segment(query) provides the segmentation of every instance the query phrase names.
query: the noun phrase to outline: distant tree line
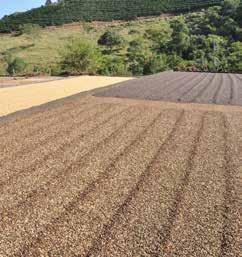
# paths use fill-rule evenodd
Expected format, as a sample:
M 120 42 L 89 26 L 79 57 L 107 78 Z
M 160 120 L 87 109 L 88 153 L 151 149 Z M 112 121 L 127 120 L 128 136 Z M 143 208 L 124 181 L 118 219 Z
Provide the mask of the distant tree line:
M 163 12 L 168 12 L 187 11 L 203 7 L 207 7 L 213 5 L 221 3 L 221 0 L 61 0 L 54 4 L 53 5 L 51 0 L 47 0 L 46 5 L 39 8 L 36 8 L 26 12 L 13 14 L 5 17 L 0 21 L 0 32 L 10 32 L 14 30 L 18 30 L 19 26 L 28 23 L 37 24 L 41 26 L 58 25 L 83 20 L 87 21 L 96 20 L 103 20 L 108 21 L 116 19 L 128 20 L 133 19 L 139 16 L 158 15 Z

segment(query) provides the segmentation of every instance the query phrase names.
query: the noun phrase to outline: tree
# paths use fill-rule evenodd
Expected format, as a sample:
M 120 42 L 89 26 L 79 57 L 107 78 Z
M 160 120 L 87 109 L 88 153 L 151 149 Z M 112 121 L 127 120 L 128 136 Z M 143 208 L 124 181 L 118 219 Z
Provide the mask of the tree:
M 144 65 L 144 72 L 143 70 L 144 75 L 154 74 L 160 72 L 164 71 L 168 69 L 167 56 L 165 54 L 159 55 L 155 54 L 150 57 L 148 62 Z
M 83 40 L 77 39 L 75 39 L 65 47 L 64 52 L 65 53 L 61 53 L 61 58 L 62 60 L 60 64 L 63 70 L 69 74 L 95 74 L 100 64 L 100 53 L 96 46 L 91 43 L 91 42 Z
M 46 1 L 45 5 L 48 6 L 52 4 L 52 1 L 50 0 L 46 0 Z
M 103 56 L 99 70 L 98 69 L 99 74 L 109 76 L 123 76 L 128 74 L 127 67 L 125 61 L 126 60 L 122 57 L 110 55 L 105 55 L 107 56 Z
M 127 50 L 127 59 L 129 66 L 129 70 L 135 75 L 140 75 L 144 74 L 144 69 L 145 65 L 149 62 L 150 58 L 152 55 L 151 49 L 149 47 L 147 43 L 148 42 L 141 38 L 137 38 L 129 43 L 129 46 Z
M 240 41 L 232 43 L 230 50 L 230 54 L 228 58 L 229 66 L 230 71 L 237 72 L 242 72 L 242 42 L 238 42 Z
M 189 33 L 189 29 L 187 25 L 183 16 L 181 16 L 176 19 L 172 20 L 170 23 L 170 25 L 173 30 L 172 35 L 171 34 L 172 39 L 170 42 L 170 47 L 172 51 L 178 52 L 179 55 L 182 56 L 185 54 L 189 47 L 190 43 Z
M 114 47 L 120 47 L 123 43 L 124 45 L 124 39 L 118 34 L 113 31 L 109 30 L 108 30 L 99 38 L 98 43 L 100 45 L 106 46 L 110 48 L 110 51 L 112 51 Z
M 224 0 L 222 3 L 222 15 L 226 15 L 233 16 L 233 18 L 236 14 L 236 12 L 240 5 L 241 1 L 239 0 Z
M 236 16 L 236 20 L 240 25 L 241 27 L 242 25 L 242 4 L 237 10 Z
M 166 50 L 167 48 L 168 43 L 171 39 L 172 30 L 168 22 L 166 21 L 162 21 L 159 25 L 159 27 L 151 28 L 147 30 L 146 29 L 145 36 L 146 38 L 152 41 L 152 46 L 154 50 L 158 52 L 162 52 Z

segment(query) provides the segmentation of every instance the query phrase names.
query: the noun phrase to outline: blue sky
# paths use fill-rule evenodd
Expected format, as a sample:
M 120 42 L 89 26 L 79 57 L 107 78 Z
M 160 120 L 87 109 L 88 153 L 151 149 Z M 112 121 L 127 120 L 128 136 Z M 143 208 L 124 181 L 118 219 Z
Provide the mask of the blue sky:
M 33 8 L 38 7 L 44 4 L 45 2 L 45 0 L 0 0 L 0 18 L 5 15 L 8 14 L 10 14 L 17 11 L 24 11 Z

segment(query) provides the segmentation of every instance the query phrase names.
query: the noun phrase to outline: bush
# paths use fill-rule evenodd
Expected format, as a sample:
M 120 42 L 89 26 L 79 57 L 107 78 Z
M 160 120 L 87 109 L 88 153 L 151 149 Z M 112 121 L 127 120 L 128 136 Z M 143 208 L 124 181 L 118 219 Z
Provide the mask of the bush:
M 166 21 L 161 21 L 158 27 L 157 26 L 146 30 L 145 33 L 145 38 L 146 38 L 152 42 L 152 47 L 155 51 L 159 52 L 166 51 L 168 43 L 172 40 L 171 39 L 172 30 L 170 27 L 169 23 Z
M 94 46 L 91 42 L 83 40 L 77 39 L 75 40 L 74 40 L 65 47 L 64 51 L 61 55 L 62 60 L 60 64 L 62 69 L 67 73 L 70 74 L 74 75 L 81 74 L 96 74 L 97 69 L 99 68 L 100 62 L 100 53 L 96 46 Z
M 167 59 L 166 55 L 155 55 L 149 58 L 151 59 L 145 64 L 143 74 L 144 72 L 144 75 L 154 74 L 160 72 L 162 72 L 168 69 Z
M 22 24 L 24 25 L 20 25 L 19 30 L 22 33 L 20 34 L 35 35 L 39 33 L 40 26 L 36 24 Z
M 102 35 L 101 36 L 98 41 L 98 44 L 101 45 L 108 47 L 112 50 L 115 47 L 119 47 L 123 45 L 125 41 L 120 35 L 113 31 L 108 30 Z
M 229 66 L 230 71 L 237 72 L 241 73 L 242 71 L 242 42 L 235 42 L 231 45 L 230 54 L 228 58 Z
M 129 66 L 129 70 L 132 74 L 137 75 L 143 75 L 144 73 L 144 69 L 145 65 L 149 62 L 150 58 L 152 55 L 152 53 L 149 47 L 148 46 L 146 41 L 141 38 L 138 38 L 130 42 L 129 47 L 127 50 L 127 57 Z
M 18 57 L 14 57 L 16 58 L 11 58 L 7 60 L 7 65 L 8 63 L 7 70 L 8 74 L 13 75 L 20 74 L 24 71 L 27 66 L 26 62 L 22 59 Z
M 98 72 L 99 74 L 109 76 L 109 75 L 114 76 L 119 76 L 128 75 L 128 73 L 125 62 L 124 58 L 116 56 L 108 55 L 102 58 L 101 66 Z

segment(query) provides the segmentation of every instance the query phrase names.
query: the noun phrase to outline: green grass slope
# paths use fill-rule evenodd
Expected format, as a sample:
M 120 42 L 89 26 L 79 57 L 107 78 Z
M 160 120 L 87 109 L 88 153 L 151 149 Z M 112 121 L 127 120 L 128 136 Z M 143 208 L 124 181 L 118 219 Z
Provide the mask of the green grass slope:
M 60 52 L 64 51 L 66 45 L 71 39 L 76 38 L 88 39 L 93 42 L 97 42 L 98 38 L 109 28 L 117 32 L 129 42 L 138 36 L 144 34 L 146 30 L 151 27 L 155 28 L 160 26 L 160 22 L 165 18 L 161 17 L 155 17 L 157 18 L 152 18 L 120 23 L 110 22 L 102 24 L 91 22 L 93 23 L 85 22 L 68 27 L 63 27 L 39 29 L 37 37 L 25 33 L 17 37 L 10 34 L 0 33 L 0 76 L 7 75 L 6 70 L 6 63 L 4 60 L 6 55 L 9 54 L 24 59 L 28 64 L 25 74 L 32 74 L 34 70 L 47 74 L 49 73 L 52 66 L 59 62 Z M 129 34 L 130 31 L 136 31 L 136 34 Z

